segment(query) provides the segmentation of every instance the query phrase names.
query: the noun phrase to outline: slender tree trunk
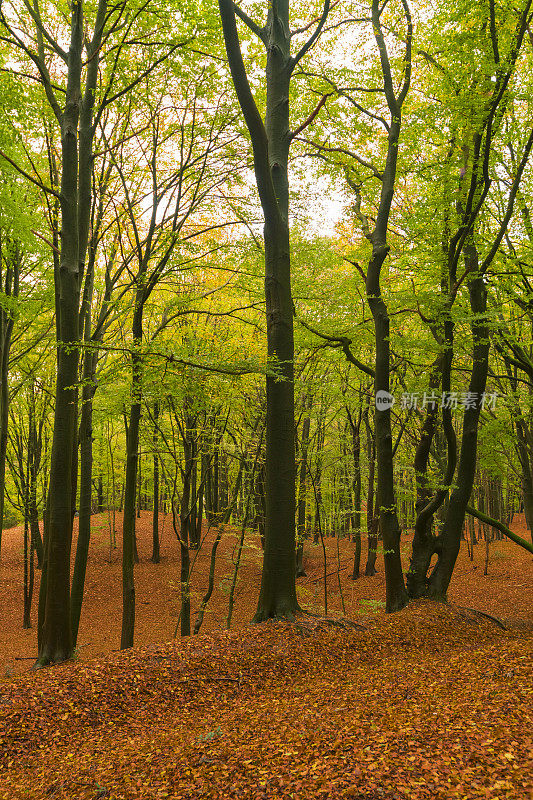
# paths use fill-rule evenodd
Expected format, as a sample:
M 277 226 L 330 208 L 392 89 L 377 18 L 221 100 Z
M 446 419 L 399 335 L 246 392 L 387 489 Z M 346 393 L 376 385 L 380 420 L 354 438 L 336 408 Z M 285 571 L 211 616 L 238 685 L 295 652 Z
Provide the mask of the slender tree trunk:
M 481 397 L 485 391 L 488 368 L 490 346 L 488 322 L 485 315 L 487 306 L 487 291 L 483 278 L 475 268 L 477 264 L 477 253 L 473 247 L 465 250 L 465 257 L 476 261 L 471 270 L 474 276 L 469 283 L 470 304 L 473 315 L 472 327 L 473 343 L 473 362 L 469 390 L 477 400 L 472 406 L 465 408 L 463 419 L 463 431 L 456 487 L 451 494 L 437 552 L 438 561 L 429 579 L 428 590 L 431 598 L 445 600 L 459 550 L 466 509 L 469 501 L 476 472 L 478 428 L 481 409 Z
M 533 448 L 529 448 L 526 426 L 519 418 L 516 422 L 517 438 L 517 447 L 521 469 L 521 482 L 522 496 L 526 526 L 531 532 L 533 542 Z
M 299 473 L 298 500 L 297 547 L 296 570 L 296 577 L 302 577 L 306 575 L 303 563 L 304 547 L 304 543 L 306 531 L 306 503 L 307 481 L 307 463 L 310 427 L 310 416 L 308 412 L 302 421 L 301 448 L 300 446 L 301 457 Z M 307 405 L 309 409 L 312 401 L 310 398 Z
M 151 561 L 154 563 L 160 563 L 159 515 L 159 470 L 158 439 L 157 424 L 159 416 L 159 401 L 154 402 L 154 422 L 153 445 L 154 449 L 153 460 L 153 507 L 152 530 L 152 552 Z
M 353 464 L 353 480 L 354 508 L 352 516 L 355 547 L 353 568 L 351 576 L 353 580 L 357 579 L 360 575 L 361 553 L 361 486 L 362 487 L 360 462 L 361 448 L 360 429 L 362 417 L 362 412 L 360 410 L 357 421 L 349 413 L 349 421 L 352 434 Z
M 190 613 L 190 561 L 189 540 L 190 518 L 191 489 L 194 455 L 189 426 L 186 422 L 185 435 L 183 439 L 184 455 L 183 487 L 180 512 L 180 569 L 181 603 L 180 617 L 181 623 L 181 636 L 190 636 L 191 632 Z
M 81 419 L 79 431 L 80 449 L 80 488 L 78 534 L 71 592 L 71 622 L 73 646 L 76 646 L 83 599 L 85 579 L 90 540 L 91 525 L 92 479 L 93 457 L 93 399 L 96 388 L 95 384 L 96 354 L 87 349 L 84 358 Z
M 4 512 L 6 460 L 8 433 L 9 407 L 9 360 L 15 315 L 0 307 L 0 555 L 1 551 Z M 18 298 L 19 292 L 20 251 L 17 243 L 5 241 L 0 237 L 0 289 L 7 297 Z M 2 273 L 5 266 L 5 274 Z
M 31 539 L 29 519 L 30 513 L 31 477 L 31 463 L 33 459 L 34 435 L 35 420 L 34 415 L 35 410 L 32 403 L 30 410 L 28 425 L 27 457 L 26 462 L 26 477 L 22 484 L 24 495 L 24 594 L 23 621 L 23 628 L 27 629 L 31 628 L 31 605 L 33 590 L 33 570 L 30 566 L 30 558 L 33 566 L 33 552 L 31 544 Z
M 383 242 L 375 241 L 373 248 L 373 255 L 369 265 L 367 283 L 367 297 L 374 320 L 376 349 L 375 386 L 376 405 L 375 420 L 377 483 L 380 528 L 383 540 L 385 573 L 386 579 L 386 611 L 391 612 L 398 611 L 406 605 L 408 601 L 400 555 L 400 534 L 394 486 L 393 449 L 389 400 L 390 394 L 390 332 L 389 317 L 386 305 L 381 295 L 379 279 L 382 264 L 389 249 Z
M 368 545 L 367 559 L 365 567 L 365 576 L 372 576 L 376 574 L 376 566 L 378 538 L 379 515 L 376 511 L 375 504 L 375 440 L 373 432 L 370 425 L 368 409 L 365 409 L 364 416 L 367 438 L 367 456 L 369 468 L 366 510 L 367 537 Z
M 397 97 L 391 80 L 390 65 L 380 19 L 381 14 L 379 0 L 372 0 L 372 18 L 374 33 L 380 56 L 384 91 L 390 114 L 386 163 L 383 172 L 379 206 L 374 230 L 370 232 L 367 219 L 361 215 L 367 237 L 372 245 L 372 253 L 368 266 L 366 281 L 367 301 L 373 317 L 375 333 L 375 429 L 378 503 L 380 529 L 383 541 L 386 588 L 386 611 L 391 612 L 398 611 L 408 603 L 400 554 L 400 528 L 398 520 L 394 481 L 394 456 L 391 423 L 390 366 L 390 322 L 387 306 L 382 294 L 380 282 L 382 267 L 390 249 L 387 241 L 389 217 L 395 188 L 398 151 L 401 127 L 401 108 L 409 87 L 410 79 L 410 54 L 412 27 L 408 6 L 404 3 L 408 31 L 407 36 L 406 67 L 403 77 L 403 84 Z
M 132 354 L 132 397 L 126 441 L 126 470 L 124 495 L 122 569 L 123 601 L 122 628 L 120 650 L 133 646 L 135 619 L 135 595 L 134 572 L 136 499 L 137 468 L 139 453 L 139 434 L 141 409 L 142 356 L 135 348 Z M 142 341 L 143 289 L 142 282 L 137 292 L 132 332 L 135 346 L 140 348 Z

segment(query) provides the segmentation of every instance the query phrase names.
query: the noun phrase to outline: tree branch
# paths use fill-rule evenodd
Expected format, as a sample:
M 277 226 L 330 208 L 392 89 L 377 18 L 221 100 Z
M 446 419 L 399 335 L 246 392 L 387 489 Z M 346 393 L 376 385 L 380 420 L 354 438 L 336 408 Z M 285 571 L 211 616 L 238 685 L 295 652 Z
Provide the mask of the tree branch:
M 0 150 L 0 157 L 4 158 L 10 164 L 24 177 L 43 191 L 56 197 L 56 198 L 61 199 L 60 193 L 51 188 L 34 178 L 28 173 L 24 170 L 14 161 L 2 150 Z
M 307 41 L 300 49 L 296 55 L 291 59 L 289 67 L 290 72 L 292 72 L 298 63 L 312 47 L 314 45 L 320 34 L 328 16 L 331 7 L 330 4 L 330 0 L 325 0 L 324 2 L 323 11 L 314 32 Z
M 533 553 L 533 545 L 523 539 L 501 522 L 467 505 L 466 510 L 467 513 L 475 517 L 486 524 L 490 525 L 498 530 L 528 552 Z
M 219 8 L 229 66 L 238 100 L 242 110 L 250 135 L 254 157 L 254 166 L 259 196 L 265 214 L 277 219 L 280 213 L 271 175 L 268 152 L 268 140 L 264 124 L 254 99 L 248 79 L 243 60 L 236 23 L 234 5 L 232 0 L 219 0 Z
M 374 378 L 374 371 L 354 356 L 350 349 L 350 345 L 352 344 L 352 340 L 347 337 L 342 337 L 334 336 L 322 333 L 311 326 L 307 323 L 297 317 L 297 319 L 302 326 L 306 329 L 329 343 L 331 347 L 337 348 L 340 347 L 343 351 L 348 362 L 355 366 L 370 377 Z
M 265 27 L 262 28 L 252 19 L 235 3 L 233 3 L 234 12 L 261 41 L 266 45 L 265 31 Z
M 289 138 L 292 140 L 300 134 L 306 128 L 311 124 L 317 116 L 329 97 L 331 97 L 333 93 L 328 93 L 323 95 L 315 108 L 309 115 L 305 121 L 293 132 L 289 134 Z

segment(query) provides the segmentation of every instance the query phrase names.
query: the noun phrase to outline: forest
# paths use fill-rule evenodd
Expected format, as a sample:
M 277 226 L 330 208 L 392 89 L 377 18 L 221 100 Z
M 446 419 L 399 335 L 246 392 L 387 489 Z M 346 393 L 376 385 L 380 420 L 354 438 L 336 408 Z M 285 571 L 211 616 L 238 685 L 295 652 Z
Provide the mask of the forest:
M 298 798 L 526 800 L 533 788 L 531 686 L 533 491 L 533 0 L 320 0 L 310 3 L 246 0 L 0 0 L 0 575 L 0 798 Z

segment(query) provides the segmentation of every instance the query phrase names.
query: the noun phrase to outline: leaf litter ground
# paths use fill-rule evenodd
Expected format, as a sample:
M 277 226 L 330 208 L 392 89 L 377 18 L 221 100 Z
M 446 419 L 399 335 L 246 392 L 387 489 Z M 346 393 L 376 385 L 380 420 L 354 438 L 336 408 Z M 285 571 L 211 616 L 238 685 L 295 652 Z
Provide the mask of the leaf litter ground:
M 507 557 L 507 547 L 497 542 L 502 557 L 493 559 L 488 578 L 474 572 L 464 553 L 458 568 L 477 582 L 468 595 L 468 578 L 451 598 L 458 605 L 442 606 L 420 601 L 397 615 L 368 614 L 368 602 L 378 603 L 380 576 L 353 583 L 343 576 L 347 617 L 366 606 L 367 613 L 357 618 L 365 628 L 337 627 L 310 616 L 291 624 L 243 625 L 253 610 L 255 555 L 248 559 L 240 586 L 236 630 L 221 632 L 224 593 L 214 603 L 204 635 L 162 645 L 140 635 L 149 646 L 14 677 L 0 682 L 0 799 L 53 798 L 151 798 L 301 798 L 350 798 L 357 800 L 468 800 L 476 798 L 523 800 L 533 797 L 532 718 L 533 698 L 529 558 Z M 304 593 L 307 607 L 320 611 L 321 565 L 318 550 L 311 550 Z M 109 617 L 115 614 L 113 592 L 100 583 L 97 591 Z M 506 629 L 462 606 L 464 602 L 506 619 Z M 336 574 L 331 582 L 330 615 L 339 615 L 341 598 L 335 595 Z M 140 604 L 141 632 L 151 627 Z M 13 638 L 10 653 L 24 642 L 30 647 L 32 640 Z M 141 581 L 142 593 L 154 605 L 157 588 L 152 595 Z M 335 566 L 334 549 L 329 542 L 330 572 Z M 231 540 L 220 561 L 231 559 Z M 86 619 L 85 636 L 96 633 Z M 349 545 L 341 551 L 341 561 L 350 555 Z M 159 572 L 160 595 L 167 594 Z M 8 557 L 1 568 L 10 572 Z M 164 565 L 149 565 L 151 573 Z M 499 591 L 491 598 L 489 586 Z

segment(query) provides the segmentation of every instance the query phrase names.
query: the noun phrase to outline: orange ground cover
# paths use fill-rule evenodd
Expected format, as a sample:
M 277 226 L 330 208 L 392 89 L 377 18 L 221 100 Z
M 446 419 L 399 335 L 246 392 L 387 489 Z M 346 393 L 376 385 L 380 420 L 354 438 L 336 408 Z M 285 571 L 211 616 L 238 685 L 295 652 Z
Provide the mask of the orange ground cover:
M 485 551 L 482 541 L 475 548 L 474 561 L 470 562 L 463 543 L 450 593 L 451 602 L 485 611 L 502 618 L 533 622 L 532 600 L 533 557 L 505 539 L 491 544 L 488 576 L 483 575 Z M 79 657 L 84 660 L 117 650 L 120 642 L 122 594 L 121 585 L 121 514 L 116 515 L 116 549 L 110 549 L 109 521 L 106 513 L 92 517 L 92 535 L 79 637 Z M 135 643 L 139 645 L 157 644 L 173 638 L 179 611 L 179 557 L 177 543 L 169 516 L 160 525 L 162 562 L 158 565 L 151 564 L 151 513 L 143 512 L 137 522 L 137 535 L 140 563 L 135 569 L 136 593 L 136 624 Z M 0 606 L 2 613 L 0 632 L 0 677 L 29 670 L 36 653 L 36 630 L 22 630 L 22 529 L 18 527 L 3 532 L 2 555 L 0 563 Z M 326 538 L 328 614 L 343 614 L 336 567 L 340 564 L 339 572 L 347 617 L 355 618 L 362 614 L 383 613 L 384 577 L 381 558 L 377 562 L 378 574 L 370 578 L 350 579 L 353 544 L 345 539 L 340 539 L 338 559 L 335 538 Z M 228 606 L 228 595 L 238 534 L 235 530 L 227 530 L 218 548 L 215 590 L 205 615 L 202 633 L 225 629 Z M 239 573 L 232 628 L 249 622 L 254 613 L 260 580 L 261 552 L 257 534 L 250 533 L 247 537 Z M 306 577 L 298 580 L 300 605 L 315 612 L 324 613 L 323 555 L 321 546 L 308 542 L 305 548 Z M 204 542 L 194 565 L 191 584 L 192 625 L 206 587 L 211 547 L 215 531 L 204 531 Z M 412 539 L 407 533 L 402 540 L 402 554 L 407 567 Z M 530 536 L 524 526 L 523 516 L 516 516 L 513 528 L 525 538 Z M 37 571 L 32 620 L 36 620 L 39 574 Z
M 0 648 L 5 677 L 0 682 L 0 800 L 167 800 L 343 800 L 528 800 L 533 794 L 531 556 L 506 542 L 493 544 L 488 576 L 483 576 L 483 545 L 478 545 L 473 564 L 461 553 L 449 606 L 419 601 L 395 616 L 382 613 L 383 575 L 350 581 L 351 543 L 340 542 L 340 588 L 336 572 L 336 542 L 327 540 L 328 613 L 334 617 L 341 613 L 341 587 L 347 616 L 361 624 L 342 627 L 308 616 L 294 623 L 245 624 L 254 611 L 260 570 L 260 552 L 253 538 L 245 550 L 232 631 L 223 630 L 236 533 L 228 533 L 219 550 L 216 589 L 200 636 L 172 640 L 178 608 L 176 544 L 165 525 L 161 565 L 148 563 L 150 527 L 147 514 L 138 526 L 141 563 L 136 569 L 138 611 L 136 638 L 141 647 L 116 653 L 120 631 L 120 553 L 109 549 L 103 517 L 95 517 L 78 662 L 28 673 L 35 651 L 35 631 L 21 631 L 21 531 L 8 531 L 0 572 L 0 602 L 4 612 Z M 307 577 L 299 581 L 300 603 L 310 610 L 323 611 L 321 547 L 307 546 Z M 193 616 L 206 583 L 210 532 L 193 572 Z M 505 629 L 486 618 L 463 609 L 464 604 L 504 619 Z M 408 554 L 409 536 L 402 545 Z

